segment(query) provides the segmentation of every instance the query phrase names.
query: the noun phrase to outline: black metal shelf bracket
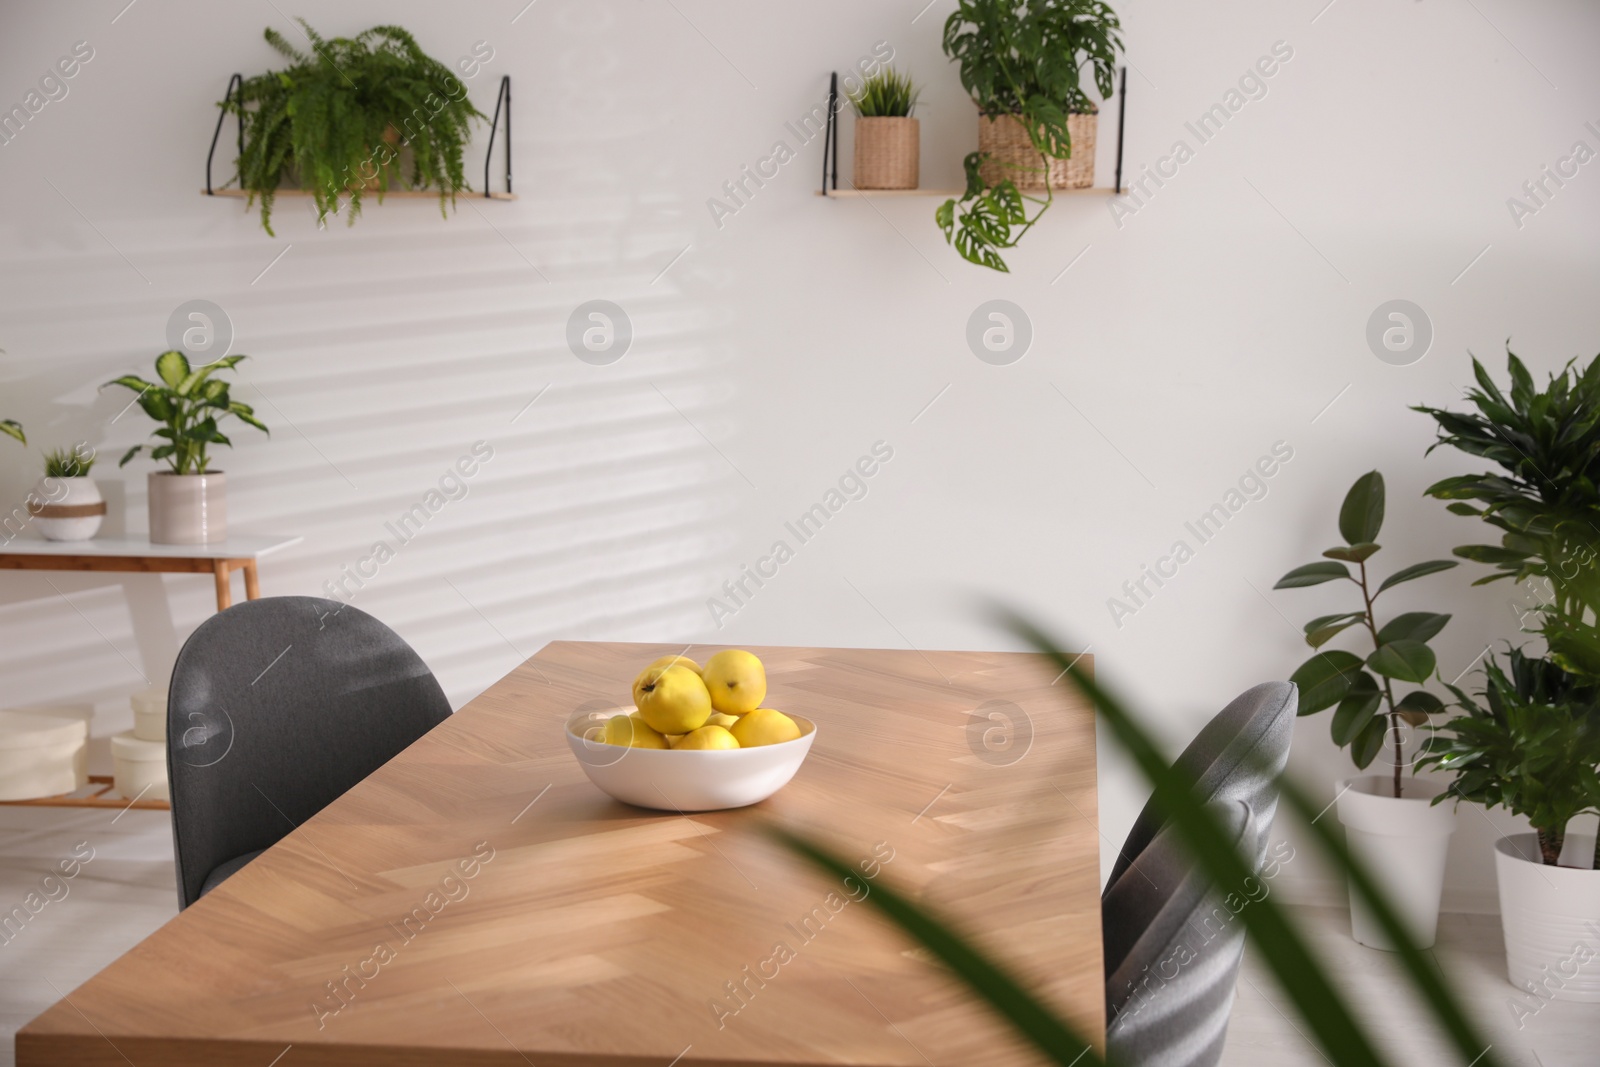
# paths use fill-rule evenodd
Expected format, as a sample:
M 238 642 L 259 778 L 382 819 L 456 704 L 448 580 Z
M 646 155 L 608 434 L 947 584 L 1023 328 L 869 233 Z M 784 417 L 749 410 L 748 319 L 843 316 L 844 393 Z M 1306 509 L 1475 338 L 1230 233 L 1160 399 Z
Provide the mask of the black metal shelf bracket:
M 483 197 L 489 198 L 493 195 L 490 190 L 490 170 L 496 135 L 499 128 L 502 109 L 505 117 L 504 160 L 505 194 L 512 193 L 512 163 L 511 84 L 510 75 L 505 75 L 500 81 L 485 160 Z M 216 195 L 212 179 L 212 169 L 216 149 L 227 113 L 226 104 L 236 101 L 242 111 L 242 75 L 236 72 L 230 78 L 208 152 L 206 168 L 206 195 Z M 238 118 L 237 145 L 238 157 L 243 155 L 243 122 L 241 114 Z
M 825 197 L 829 190 L 830 173 L 829 169 L 830 149 L 832 160 L 832 188 L 837 190 L 838 144 L 837 114 L 839 108 L 837 72 L 833 72 L 831 76 L 828 100 L 823 161 L 822 193 Z
M 503 103 L 505 118 L 504 172 L 505 182 L 505 193 L 512 194 L 512 150 L 511 103 L 511 80 L 509 75 L 504 75 L 500 81 L 485 160 L 484 177 L 484 198 L 490 197 L 490 168 L 496 132 L 498 128 Z
M 242 110 L 242 74 L 234 73 L 231 77 L 224 97 L 208 154 L 206 169 L 206 195 L 215 195 L 213 188 L 211 175 L 213 158 L 227 112 L 224 106 L 234 98 L 237 89 L 238 101 Z M 242 114 L 238 118 L 238 131 L 237 138 L 238 156 L 242 157 L 243 149 Z
M 823 168 L 821 194 L 826 197 L 830 190 L 838 189 L 838 129 L 837 117 L 839 109 L 838 76 L 834 71 L 830 78 L 827 121 L 824 145 Z M 1120 68 L 1117 94 L 1118 104 L 1118 121 L 1114 192 L 1121 196 L 1123 189 L 1122 183 L 1127 74 L 1127 66 Z

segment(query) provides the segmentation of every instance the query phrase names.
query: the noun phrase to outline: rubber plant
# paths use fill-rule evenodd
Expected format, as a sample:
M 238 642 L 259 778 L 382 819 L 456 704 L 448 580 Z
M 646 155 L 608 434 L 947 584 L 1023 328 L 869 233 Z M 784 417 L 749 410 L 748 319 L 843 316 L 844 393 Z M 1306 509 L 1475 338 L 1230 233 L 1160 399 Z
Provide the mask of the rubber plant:
M 1403 724 L 1420 727 L 1445 706 L 1437 696 L 1420 687 L 1396 698 L 1395 682 L 1422 685 L 1434 675 L 1437 657 L 1427 642 L 1444 628 L 1451 616 L 1432 612 L 1404 612 L 1380 624 L 1373 604 L 1382 593 L 1398 585 L 1458 566 L 1454 560 L 1432 560 L 1403 567 L 1373 587 L 1367 563 L 1381 548 L 1376 542 L 1385 516 L 1385 484 L 1376 469 L 1359 478 L 1344 497 L 1337 523 L 1346 544 L 1323 551 L 1328 560 L 1293 568 L 1276 583 L 1275 589 L 1301 588 L 1341 580 L 1356 584 L 1361 598 L 1359 609 L 1320 616 L 1304 625 L 1305 642 L 1319 651 L 1297 669 L 1290 679 L 1300 688 L 1299 715 L 1309 715 L 1337 705 L 1330 725 L 1333 742 L 1348 749 L 1358 769 L 1369 767 L 1387 738 L 1392 738 L 1394 753 L 1393 796 L 1402 797 L 1404 750 Z M 1373 650 L 1364 654 L 1322 647 L 1353 626 L 1364 632 Z
M 966 187 L 960 197 L 945 201 L 936 211 L 936 221 L 951 245 L 969 262 L 1003 272 L 1009 271 L 1000 250 L 1013 248 L 1053 202 L 1048 160 L 1070 158 L 1072 149 L 1068 115 L 1092 111 L 1095 106 L 1079 85 L 1084 66 L 1092 67 L 1096 87 L 1103 99 L 1112 96 L 1115 57 L 1122 48 L 1119 17 L 1102 0 L 960 0 L 943 27 L 943 50 L 960 68 L 961 82 L 984 117 L 1015 116 L 1039 154 L 1045 177 L 1045 197 L 1024 195 L 1009 177 L 990 185 L 979 172 L 987 155 L 973 151 L 964 160 Z
M 1499 543 L 1457 546 L 1455 556 L 1494 568 L 1474 585 L 1509 579 L 1526 587 L 1529 605 L 1520 614 L 1526 631 L 1543 637 L 1547 651 L 1542 661 L 1512 649 L 1504 667 L 1490 658 L 1480 705 L 1457 691 L 1464 715 L 1447 723 L 1430 746 L 1428 763 L 1455 775 L 1454 793 L 1490 806 L 1501 805 L 1528 818 L 1537 833 L 1544 862 L 1555 863 L 1571 816 L 1600 809 L 1600 639 L 1596 610 L 1600 608 L 1600 391 L 1600 356 L 1580 368 L 1572 360 L 1541 387 L 1507 346 L 1508 390 L 1502 390 L 1479 360 L 1472 360 L 1476 386 L 1465 395 L 1473 411 L 1459 412 L 1426 406 L 1414 408 L 1436 420 L 1439 438 L 1431 448 L 1447 447 L 1491 462 L 1499 469 L 1442 479 L 1426 490 L 1456 514 L 1479 519 L 1499 531 Z M 1597 837 L 1595 866 L 1600 868 L 1600 841 Z
M 218 105 L 241 118 L 243 147 L 236 164 L 238 181 L 254 203 L 259 197 L 262 227 L 268 232 L 276 191 L 285 180 L 295 176 L 316 202 L 319 224 L 343 210 L 353 225 L 368 191 L 380 198 L 397 182 L 408 189 L 438 188 L 442 216 L 457 194 L 469 190 L 462 157 L 474 121 L 485 117 L 467 99 L 465 87 L 449 68 L 424 53 L 410 33 L 397 26 L 377 26 L 353 37 L 322 38 L 304 19 L 298 19 L 311 52 L 303 53 L 273 28 L 265 29 L 266 42 L 291 62 L 287 68 L 244 79 L 239 93 Z M 394 165 L 402 149 L 410 149 L 410 173 Z
M 166 460 L 175 474 L 204 474 L 208 472 L 210 444 L 231 447 L 232 443 L 220 430 L 217 422 L 230 416 L 264 432 L 271 432 L 256 418 L 251 406 L 231 399 L 227 382 L 210 376 L 218 370 L 231 369 L 248 357 L 243 355 L 228 356 L 198 368 L 192 368 L 182 351 L 164 351 L 155 361 L 158 382 L 149 382 L 135 375 L 125 375 L 105 384 L 126 387 L 138 393 L 137 402 L 145 413 L 162 425 L 152 434 L 164 443 L 153 445 L 134 445 L 118 463 L 122 467 L 148 446 L 152 460 Z
M 1011 969 L 957 930 L 954 925 L 890 884 L 887 877 L 877 882 L 865 900 L 920 945 L 1048 1062 L 1064 1067 L 1139 1066 L 1101 1056 L 1095 1041 L 1075 1029 Z M 1166 760 L 1138 718 L 1117 695 L 1095 681 L 1082 661 L 1027 620 L 1009 615 L 1011 633 L 1041 653 L 1090 703 L 1154 790 L 1153 798 L 1188 845 L 1201 872 L 1213 886 L 1242 885 L 1256 874 L 1251 863 L 1235 850 L 1207 807 L 1193 802 L 1189 779 Z M 1373 1037 L 1276 894 L 1267 894 L 1237 912 L 1249 934 L 1251 950 L 1271 973 L 1331 1067 L 1381 1067 L 1402 1062 L 1381 1053 Z M 1292 780 L 1279 778 L 1283 806 L 1297 817 L 1304 831 L 1333 868 L 1348 875 L 1353 891 L 1364 899 L 1396 945 L 1395 958 L 1420 1007 L 1453 1052 L 1448 1062 L 1464 1067 L 1496 1067 L 1502 1061 L 1480 1034 L 1437 962 L 1422 950 L 1363 862 L 1351 854 L 1340 833 L 1320 817 L 1322 805 Z M 832 878 L 853 877 L 856 869 L 825 843 L 790 829 L 774 827 L 769 832 L 795 854 Z

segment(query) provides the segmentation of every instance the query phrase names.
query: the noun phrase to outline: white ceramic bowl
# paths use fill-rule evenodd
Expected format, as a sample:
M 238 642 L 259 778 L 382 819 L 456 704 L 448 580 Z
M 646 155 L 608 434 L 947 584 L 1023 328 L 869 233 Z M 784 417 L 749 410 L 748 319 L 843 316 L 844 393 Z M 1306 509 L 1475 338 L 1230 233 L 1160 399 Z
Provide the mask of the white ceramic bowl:
M 790 781 L 808 755 L 817 731 L 814 722 L 799 715 L 789 715 L 803 731 L 798 739 L 773 745 L 729 750 L 667 750 L 628 748 L 585 739 L 585 734 L 615 715 L 632 713 L 632 707 L 575 713 L 566 723 L 565 733 L 568 744 L 592 783 L 619 801 L 645 808 L 682 812 L 719 810 L 748 806 L 770 797 Z

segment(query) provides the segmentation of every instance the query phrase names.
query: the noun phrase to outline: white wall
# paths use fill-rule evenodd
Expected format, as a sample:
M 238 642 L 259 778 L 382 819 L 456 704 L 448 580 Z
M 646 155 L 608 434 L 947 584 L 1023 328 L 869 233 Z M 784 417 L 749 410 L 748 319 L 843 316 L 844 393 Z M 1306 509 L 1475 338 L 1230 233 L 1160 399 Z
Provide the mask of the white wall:
M 495 54 L 470 91 L 487 108 L 500 74 L 514 76 L 517 202 L 462 205 L 447 222 L 429 202 L 393 202 L 320 232 L 302 202 L 282 201 L 272 240 L 238 202 L 195 195 L 226 77 L 271 66 L 263 25 L 293 31 L 270 6 L 109 1 L 0 10 L 0 101 L 10 105 L 75 41 L 90 41 L 95 57 L 0 155 L 0 415 L 23 419 L 37 445 L 89 440 L 113 457 L 143 434 L 143 420 L 95 384 L 150 363 L 173 307 L 199 297 L 225 307 L 248 354 L 239 391 L 274 429 L 270 441 L 241 428 L 225 461 L 236 528 L 302 534 L 305 544 L 264 566 L 266 592 L 317 594 L 478 439 L 492 441 L 495 459 L 354 601 L 397 627 L 434 666 L 458 705 L 554 637 L 986 648 L 1010 645 L 976 606 L 988 594 L 1037 612 L 1094 653 L 1101 675 L 1128 689 L 1176 746 L 1239 689 L 1294 669 L 1300 621 L 1343 604 L 1336 589 L 1269 593 L 1275 578 L 1332 542 L 1337 501 L 1356 474 L 1380 466 L 1392 491 L 1382 564 L 1439 556 L 1478 532 L 1419 495 L 1425 484 L 1468 467 L 1451 454 L 1424 459 L 1430 424 L 1406 405 L 1451 402 L 1466 380 L 1469 349 L 1498 366 L 1506 337 L 1540 371 L 1600 349 L 1600 164 L 1591 164 L 1519 228 L 1505 201 L 1580 139 L 1600 148 L 1595 8 L 1581 3 L 1333 3 L 1121 3 L 1131 63 L 1126 156 L 1131 174 L 1159 157 L 1277 41 L 1294 52 L 1253 100 L 1120 227 L 1107 197 L 1064 197 L 998 275 L 961 263 L 932 225 L 933 200 L 821 201 L 819 142 L 800 147 L 785 127 L 819 101 L 827 79 L 884 40 L 922 83 L 923 185 L 954 186 L 976 128 L 938 39 L 950 2 L 792 4 L 638 3 L 302 3 L 291 7 L 328 35 L 399 22 L 448 63 L 486 40 Z M 0 579 L 0 703 L 96 703 L 101 734 L 121 726 L 125 693 L 165 674 L 182 640 L 212 609 L 208 581 L 9 573 Z M 871 485 L 719 631 L 706 602 L 880 438 L 895 452 Z M 1135 616 L 1114 626 L 1105 603 L 1279 440 L 1295 458 Z M 1404 587 L 1390 607 L 1450 609 L 1457 616 L 1437 643 L 1447 678 L 1516 628 L 1503 587 L 1469 590 L 1464 571 Z M 635 324 L 633 349 L 609 368 L 579 363 L 563 342 L 568 312 L 595 297 L 621 303 Z M 1376 360 L 1362 335 L 1374 307 L 1399 296 L 1425 307 L 1437 333 L 1425 360 L 1400 368 Z M 993 297 L 1023 306 L 1036 334 L 1030 353 L 1011 367 L 981 364 L 963 342 L 968 315 Z M 1464 813 L 1452 862 L 1451 905 L 1493 904 L 1487 843 L 1504 818 Z M 719 228 L 706 201 L 782 138 L 799 157 Z M 1326 739 L 1327 715 L 1300 724 L 1294 764 L 1326 793 L 1351 768 Z M 1103 831 L 1120 841 L 1145 791 L 1102 743 Z M 108 459 L 99 472 L 129 530 L 144 528 L 143 462 L 119 473 Z M 33 456 L 0 441 L 0 500 L 19 501 L 34 477 Z M 1305 898 L 1333 892 L 1308 863 L 1292 864 L 1280 884 Z M 1116 123 L 1101 123 L 1100 182 L 1109 183 Z

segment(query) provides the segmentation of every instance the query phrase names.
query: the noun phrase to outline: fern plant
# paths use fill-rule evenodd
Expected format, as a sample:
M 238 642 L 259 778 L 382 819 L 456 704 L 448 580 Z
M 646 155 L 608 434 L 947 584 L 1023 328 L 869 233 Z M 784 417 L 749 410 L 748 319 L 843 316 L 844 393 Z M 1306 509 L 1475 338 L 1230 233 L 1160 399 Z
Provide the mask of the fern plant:
M 251 205 L 259 198 L 263 229 L 272 234 L 270 219 L 277 188 L 293 175 L 315 200 L 319 223 L 344 210 L 353 225 L 368 191 L 381 198 L 396 181 L 408 189 L 438 188 L 442 215 L 458 193 L 469 190 L 462 157 L 475 119 L 485 118 L 467 99 L 464 85 L 446 67 L 423 52 L 410 33 L 396 26 L 377 26 L 351 38 L 324 39 L 300 18 L 312 54 L 302 53 L 273 28 L 265 29 L 266 42 L 291 62 L 287 68 L 244 79 L 239 94 L 218 104 L 241 119 L 244 149 L 236 162 L 238 185 L 249 192 Z M 410 150 L 409 174 L 394 164 L 402 148 Z

